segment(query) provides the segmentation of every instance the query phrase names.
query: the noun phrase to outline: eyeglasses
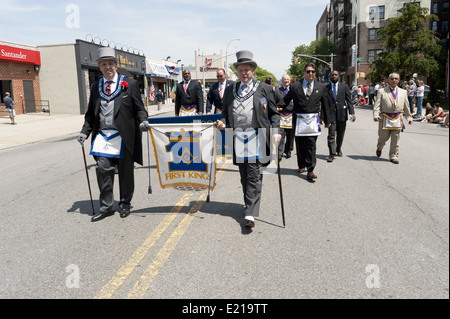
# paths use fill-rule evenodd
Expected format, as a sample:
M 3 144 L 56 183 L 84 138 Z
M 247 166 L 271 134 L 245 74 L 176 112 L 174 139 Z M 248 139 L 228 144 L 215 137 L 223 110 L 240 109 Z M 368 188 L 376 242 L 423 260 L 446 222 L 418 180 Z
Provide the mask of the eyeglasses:
M 306 70 L 305 72 L 308 74 L 312 73 L 313 74 L 317 72 L 314 70 Z
M 390 80 L 399 80 L 399 78 L 390 78 Z

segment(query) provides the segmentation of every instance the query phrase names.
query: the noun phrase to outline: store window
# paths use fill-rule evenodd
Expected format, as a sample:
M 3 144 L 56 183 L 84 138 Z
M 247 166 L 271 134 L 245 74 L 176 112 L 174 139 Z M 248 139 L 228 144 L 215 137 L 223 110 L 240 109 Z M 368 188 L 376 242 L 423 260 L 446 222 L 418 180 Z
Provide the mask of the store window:
M 12 90 L 12 81 L 10 80 L 0 80 L 0 99 L 1 103 L 4 103 L 3 99 L 4 99 L 6 91 L 10 93 L 12 98 L 14 99 L 14 96 Z

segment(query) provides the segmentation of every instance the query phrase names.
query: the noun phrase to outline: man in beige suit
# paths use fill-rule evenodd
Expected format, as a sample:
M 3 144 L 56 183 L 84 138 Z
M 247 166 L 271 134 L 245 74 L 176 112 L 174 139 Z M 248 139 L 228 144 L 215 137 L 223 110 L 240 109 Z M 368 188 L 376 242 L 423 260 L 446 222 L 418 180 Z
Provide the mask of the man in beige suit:
M 399 164 L 398 156 L 399 154 L 399 145 L 400 133 L 404 130 L 403 119 L 403 115 L 410 124 L 414 123 L 410 112 L 407 91 L 398 87 L 400 81 L 400 77 L 398 73 L 393 73 L 389 75 L 388 85 L 378 91 L 375 105 L 373 109 L 373 117 L 375 122 L 379 122 L 378 140 L 376 154 L 379 158 L 381 156 L 382 150 L 385 144 L 390 138 L 391 142 L 389 156 L 391 162 L 395 164 Z

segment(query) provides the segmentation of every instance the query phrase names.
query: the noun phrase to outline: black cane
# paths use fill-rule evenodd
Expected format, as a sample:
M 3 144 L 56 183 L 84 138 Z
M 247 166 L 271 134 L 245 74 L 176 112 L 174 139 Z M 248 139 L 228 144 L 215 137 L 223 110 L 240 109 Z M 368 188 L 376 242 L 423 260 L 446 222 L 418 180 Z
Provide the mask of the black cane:
M 279 186 L 280 195 L 281 207 L 282 213 L 283 227 L 285 227 L 285 221 L 284 204 L 282 188 L 281 176 L 280 167 L 280 163 L 278 155 L 279 154 L 278 150 L 278 146 L 277 149 L 277 167 Z
M 152 194 L 151 178 L 150 167 L 150 150 L 149 141 L 150 137 L 149 130 L 147 130 L 147 137 L 148 155 L 148 171 L 149 179 L 148 194 Z
M 85 153 L 84 146 L 84 144 L 82 144 L 82 150 L 85 167 L 86 174 L 89 191 L 91 204 L 92 210 L 92 215 L 95 215 L 94 207 L 93 202 L 91 189 L 90 182 L 89 178 L 87 165 Z

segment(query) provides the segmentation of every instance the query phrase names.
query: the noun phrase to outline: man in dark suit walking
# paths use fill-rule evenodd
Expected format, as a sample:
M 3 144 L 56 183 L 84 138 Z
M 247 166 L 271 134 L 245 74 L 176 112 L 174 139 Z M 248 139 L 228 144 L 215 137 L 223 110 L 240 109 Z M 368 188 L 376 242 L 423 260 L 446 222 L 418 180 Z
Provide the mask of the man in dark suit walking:
M 212 105 L 215 105 L 214 114 L 218 113 L 222 113 L 223 107 L 223 102 L 222 104 L 223 97 L 225 90 L 225 88 L 235 83 L 233 81 L 227 80 L 225 69 L 221 68 L 217 70 L 217 76 L 218 82 L 214 83 L 211 87 L 207 95 L 206 108 L 206 114 L 210 114 L 212 109 Z
M 304 77 L 303 81 L 299 81 L 292 84 L 291 88 L 284 98 L 285 105 L 289 105 L 292 99 L 294 103 L 293 116 L 296 137 L 295 137 L 297 156 L 297 162 L 300 174 L 307 170 L 307 179 L 311 181 L 317 178 L 317 175 L 313 172 L 316 165 L 316 146 L 317 136 L 321 134 L 320 122 L 325 121 L 326 127 L 330 126 L 327 122 L 328 104 L 328 99 L 326 93 L 326 85 L 314 80 L 316 71 L 316 64 L 310 63 L 305 66 L 304 73 Z
M 195 80 L 191 80 L 191 74 L 189 70 L 184 70 L 183 75 L 184 81 L 178 84 L 176 89 L 175 112 L 175 116 L 202 115 L 204 110 L 203 99 L 203 91 L 200 83 Z
M 131 202 L 134 191 L 134 162 L 143 165 L 141 130 L 149 130 L 148 115 L 143 104 L 137 82 L 133 79 L 117 73 L 118 62 L 113 48 L 103 47 L 97 51 L 98 65 L 104 77 L 95 82 L 92 86 L 84 124 L 81 131 L 77 136 L 77 140 L 83 145 L 88 136 L 92 134 L 92 144 L 90 153 L 96 159 L 97 165 L 96 170 L 97 180 L 100 192 L 100 213 L 92 217 L 91 221 L 97 221 L 113 214 L 115 210 L 114 205 L 113 186 L 115 169 L 117 165 L 119 178 L 120 201 L 119 203 L 120 215 L 123 219 L 130 214 Z
M 328 139 L 329 156 L 327 159 L 328 162 L 332 162 L 336 156 L 342 157 L 343 155 L 341 150 L 343 142 L 346 127 L 346 123 L 348 119 L 348 114 L 352 115 L 352 121 L 356 120 L 353 103 L 352 102 L 350 88 L 345 83 L 339 82 L 339 73 L 336 71 L 332 71 L 330 76 L 331 82 L 327 86 L 327 90 L 329 101 L 329 111 L 327 121 L 331 124 L 328 130 Z

